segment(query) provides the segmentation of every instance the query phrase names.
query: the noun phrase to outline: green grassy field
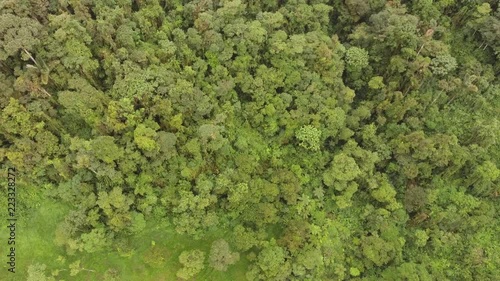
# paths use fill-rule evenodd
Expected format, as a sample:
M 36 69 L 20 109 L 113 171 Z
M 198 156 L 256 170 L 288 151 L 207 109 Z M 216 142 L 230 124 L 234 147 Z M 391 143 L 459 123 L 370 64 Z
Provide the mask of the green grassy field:
M 16 244 L 16 274 L 7 272 L 8 267 L 5 262 L 1 262 L 4 273 L 0 274 L 0 280 L 27 280 L 27 270 L 30 264 L 38 263 L 47 265 L 45 276 L 51 276 L 53 272 L 59 270 L 55 280 L 104 280 L 106 271 L 110 270 L 114 272 L 115 280 L 131 281 L 138 280 L 146 281 L 151 280 L 178 280 L 176 273 L 181 265 L 178 261 L 178 257 L 183 250 L 199 249 L 204 251 L 207 258 L 212 241 L 224 234 L 216 231 L 208 234 L 203 240 L 194 240 L 176 233 L 169 222 L 156 223 L 150 222 L 142 232 L 121 239 L 123 245 L 121 252 L 114 248 L 92 254 L 80 253 L 73 255 L 67 255 L 64 248 L 54 245 L 54 232 L 58 223 L 62 220 L 71 207 L 58 203 L 53 200 L 40 198 L 42 192 L 33 192 L 29 193 L 24 190 L 18 196 L 19 200 L 44 202 L 28 210 L 20 210 L 20 217 L 17 223 Z M 206 260 L 205 269 L 192 280 L 245 280 L 245 273 L 248 262 L 243 254 L 238 263 L 230 267 L 227 272 L 218 272 L 209 267 Z M 75 276 L 70 276 L 69 265 L 79 259 L 81 267 L 87 269 L 81 271 Z M 145 257 L 149 251 L 156 251 L 157 263 L 152 265 L 145 262 Z M 6 256 L 8 249 L 6 244 L 2 249 L 2 256 Z M 5 242 L 7 232 L 3 230 L 2 234 Z M 6 215 L 2 213 L 2 221 L 6 219 Z

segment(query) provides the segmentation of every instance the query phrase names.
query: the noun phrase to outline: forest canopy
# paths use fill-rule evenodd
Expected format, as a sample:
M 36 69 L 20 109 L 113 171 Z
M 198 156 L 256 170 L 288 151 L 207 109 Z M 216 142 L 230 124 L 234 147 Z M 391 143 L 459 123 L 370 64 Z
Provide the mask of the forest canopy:
M 19 254 L 28 257 L 12 278 L 21 280 L 313 280 L 497 280 L 500 275 L 500 120 L 500 2 L 495 0 L 386 1 L 382 0 L 266 0 L 94 0 L 8 0 L 0 2 L 0 161 L 17 170 L 19 222 L 27 224 L 18 236 L 44 237 L 34 251 Z M 54 223 L 40 229 L 44 217 Z M 135 275 L 127 275 L 132 264 Z

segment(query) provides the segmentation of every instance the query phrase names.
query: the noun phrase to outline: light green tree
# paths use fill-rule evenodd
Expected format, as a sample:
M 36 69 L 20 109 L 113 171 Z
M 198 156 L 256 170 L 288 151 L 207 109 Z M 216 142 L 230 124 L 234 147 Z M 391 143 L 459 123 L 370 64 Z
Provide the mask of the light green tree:
M 176 272 L 177 277 L 187 280 L 193 277 L 201 271 L 204 267 L 205 253 L 200 250 L 191 250 L 189 251 L 185 251 L 181 253 L 179 257 L 179 262 L 184 266 Z
M 298 144 L 306 149 L 316 151 L 320 149 L 320 143 L 321 131 L 318 129 L 310 125 L 308 125 L 301 127 L 296 133 L 296 137 L 300 142 Z
M 346 51 L 345 58 L 348 68 L 352 70 L 353 71 L 358 71 L 368 66 L 369 61 L 369 57 L 368 53 L 365 49 L 357 47 L 351 47 Z

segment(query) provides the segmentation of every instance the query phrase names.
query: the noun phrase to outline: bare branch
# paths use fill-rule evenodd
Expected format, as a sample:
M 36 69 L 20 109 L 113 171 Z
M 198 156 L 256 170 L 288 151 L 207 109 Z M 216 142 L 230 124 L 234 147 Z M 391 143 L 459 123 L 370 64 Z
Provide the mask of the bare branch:
M 37 62 L 29 52 L 24 48 L 21 49 L 30 57 L 30 58 L 35 64 L 38 68 L 39 66 Z

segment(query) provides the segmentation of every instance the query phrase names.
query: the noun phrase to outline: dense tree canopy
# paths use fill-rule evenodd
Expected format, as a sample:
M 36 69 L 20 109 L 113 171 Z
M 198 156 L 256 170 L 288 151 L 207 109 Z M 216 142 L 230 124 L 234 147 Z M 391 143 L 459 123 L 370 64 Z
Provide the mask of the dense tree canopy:
M 234 280 L 232 269 L 242 271 L 247 280 L 496 280 L 500 274 L 499 206 L 500 175 L 500 4 L 492 0 L 465 1 L 305 0 L 277 1 L 197 0 L 97 1 L 3 1 L 0 5 L 0 160 L 22 172 L 22 183 L 42 196 L 19 202 L 27 210 L 40 203 L 35 200 L 53 200 L 73 207 L 51 232 L 52 241 L 70 257 L 83 257 L 101 252 L 117 252 L 124 260 L 144 250 L 141 271 L 172 267 L 177 274 L 164 280 Z M 69 280 L 87 272 L 96 280 L 126 280 L 114 267 L 102 272 L 84 268 L 80 261 L 48 267 L 34 255 L 31 266 L 22 270 L 29 280 Z M 187 242 L 154 246 L 138 238 L 143 231 L 156 225 L 208 246 L 197 248 Z

